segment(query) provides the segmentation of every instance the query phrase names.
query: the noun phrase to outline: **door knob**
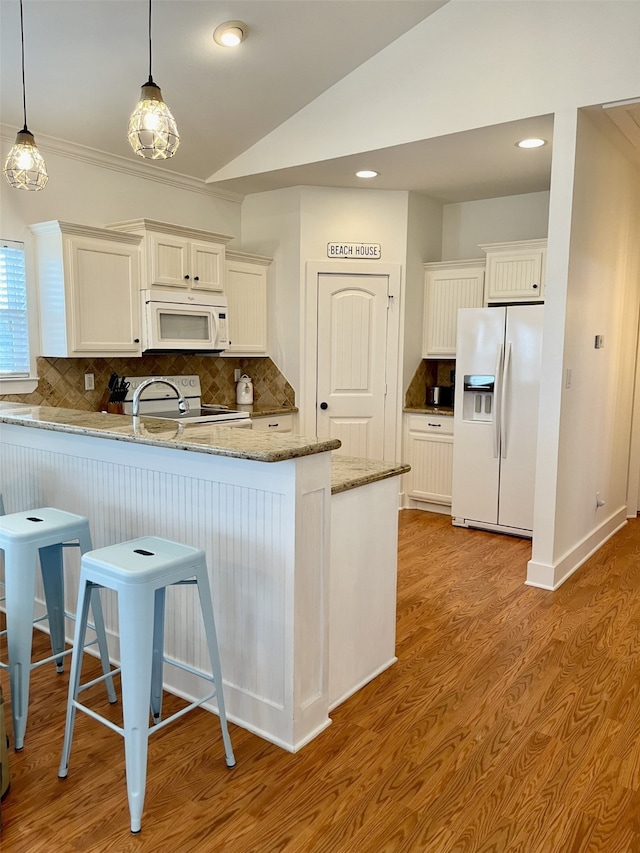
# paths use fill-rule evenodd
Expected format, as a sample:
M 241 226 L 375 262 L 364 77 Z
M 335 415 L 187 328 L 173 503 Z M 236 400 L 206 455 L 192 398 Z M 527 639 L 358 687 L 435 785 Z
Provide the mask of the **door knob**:
M 322 410 L 326 410 L 328 408 L 328 404 L 326 402 L 322 402 L 320 405 L 320 407 Z

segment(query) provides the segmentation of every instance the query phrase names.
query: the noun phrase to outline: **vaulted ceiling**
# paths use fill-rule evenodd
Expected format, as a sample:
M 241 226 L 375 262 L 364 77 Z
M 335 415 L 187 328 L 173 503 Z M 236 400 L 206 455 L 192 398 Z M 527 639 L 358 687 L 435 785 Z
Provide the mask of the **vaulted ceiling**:
M 177 121 L 182 141 L 174 158 L 154 165 L 204 181 L 407 31 L 438 11 L 447 0 L 192 0 L 155 0 L 152 7 L 153 76 Z M 24 23 L 28 126 L 38 140 L 62 140 L 137 162 L 126 140 L 126 124 L 148 74 L 148 0 L 24 0 Z M 448 202 L 548 189 L 551 149 L 528 162 L 498 154 L 500 138 L 508 138 L 510 152 L 515 138 L 535 133 L 551 139 L 552 118 L 547 116 L 371 152 L 369 159 L 361 154 L 220 182 L 221 187 L 242 193 L 295 185 L 358 186 L 352 172 L 373 160 L 380 173 L 377 188 L 416 190 Z M 20 63 L 20 13 L 18 0 L 0 0 L 0 106 L 5 140 L 23 123 Z M 242 20 L 248 25 L 248 38 L 236 51 L 217 46 L 211 37 L 216 26 L 228 20 Z

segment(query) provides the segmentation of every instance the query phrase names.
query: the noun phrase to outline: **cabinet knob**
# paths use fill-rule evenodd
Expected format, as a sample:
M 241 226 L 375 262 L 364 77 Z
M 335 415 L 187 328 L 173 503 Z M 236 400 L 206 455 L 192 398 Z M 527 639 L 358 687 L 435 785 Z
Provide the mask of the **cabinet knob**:
M 533 283 L 532 286 L 533 289 L 537 289 L 538 287 L 537 283 Z
M 134 339 L 134 343 L 138 344 L 139 342 L 140 344 L 140 340 L 141 339 L 138 338 Z
M 194 281 L 199 281 L 199 276 L 194 276 Z
M 184 277 L 185 280 L 189 280 L 190 277 L 187 273 Z
M 328 409 L 328 405 L 326 402 L 322 402 L 320 405 L 320 407 L 323 411 L 324 410 Z

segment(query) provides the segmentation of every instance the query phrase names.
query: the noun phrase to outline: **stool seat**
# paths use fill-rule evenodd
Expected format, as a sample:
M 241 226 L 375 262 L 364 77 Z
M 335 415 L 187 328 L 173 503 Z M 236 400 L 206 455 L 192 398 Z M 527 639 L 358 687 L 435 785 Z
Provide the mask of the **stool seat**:
M 124 737 L 126 778 L 131 832 L 139 833 L 144 803 L 149 736 L 193 709 L 216 697 L 227 766 L 235 766 L 235 759 L 227 726 L 219 655 L 205 553 L 200 549 L 157 537 L 144 537 L 84 553 L 82 557 L 74 649 L 72 659 L 64 740 L 59 772 L 60 779 L 67 776 L 76 709 L 81 710 Z M 122 681 L 123 727 L 118 726 L 79 701 L 78 694 L 88 686 L 80 684 L 82 659 L 75 649 L 82 648 L 90 594 L 98 588 L 109 588 L 117 593 L 121 665 L 119 671 Z M 181 662 L 173 661 L 164 655 L 164 617 L 166 588 L 180 584 L 193 584 L 197 588 L 212 674 L 205 673 Z M 208 693 L 166 719 L 161 721 L 162 687 L 162 670 L 165 660 L 213 685 Z
M 100 578 L 110 582 L 108 585 L 133 584 L 151 584 L 155 587 L 172 584 L 174 576 L 179 580 L 185 578 L 185 572 L 206 560 L 204 552 L 198 549 L 171 541 L 154 537 L 145 537 L 123 543 L 119 543 L 89 552 L 84 559 L 85 564 L 90 562 L 93 581 L 100 584 Z
M 15 750 L 22 750 L 26 728 L 31 670 L 51 661 L 55 661 L 58 672 L 63 672 L 63 657 L 72 650 L 65 650 L 65 616 L 73 616 L 64 612 L 63 547 L 78 547 L 81 554 L 92 549 L 88 518 L 51 507 L 44 507 L 0 516 L 0 550 L 4 551 L 5 563 L 5 599 L 8 663 L 0 662 L 0 666 L 9 670 Z M 47 614 L 43 618 L 48 621 L 53 655 L 35 662 L 31 662 L 33 614 L 35 594 L 36 564 L 39 557 Z M 110 701 L 116 702 L 115 691 L 111 677 L 105 627 L 99 595 L 95 593 L 91 600 L 96 633 L 96 641 L 98 645 Z

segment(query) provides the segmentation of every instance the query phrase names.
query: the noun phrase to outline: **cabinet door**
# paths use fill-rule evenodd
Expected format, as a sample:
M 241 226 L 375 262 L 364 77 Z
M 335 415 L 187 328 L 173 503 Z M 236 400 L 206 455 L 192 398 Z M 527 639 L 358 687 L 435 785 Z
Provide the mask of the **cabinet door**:
M 267 355 L 267 268 L 263 265 L 259 265 L 245 261 L 227 260 L 225 274 L 226 294 L 228 301 L 229 325 L 229 335 L 230 345 L 225 352 L 229 355 Z
M 459 308 L 483 307 L 484 271 L 481 267 L 476 269 L 427 271 L 425 281 L 424 333 L 423 338 L 423 358 L 444 357 L 456 357 L 457 313 Z
M 149 245 L 149 269 L 151 286 L 188 288 L 190 284 L 189 257 L 189 241 L 180 237 L 160 234 L 153 232 L 148 235 Z
M 542 301 L 544 297 L 544 263 L 546 253 L 544 249 L 510 253 L 487 253 L 487 302 Z
M 220 291 L 224 290 L 224 279 L 223 275 L 225 250 L 223 245 L 212 243 L 193 241 L 190 245 L 190 266 L 188 283 L 193 290 Z
M 451 506 L 453 458 L 453 419 L 423 415 L 414 415 L 407 418 L 405 459 L 412 466 L 406 480 L 407 496 L 412 499 L 447 506 Z
M 65 238 L 68 265 L 67 298 L 67 320 L 69 355 L 101 356 L 106 355 L 140 355 L 140 294 L 139 255 L 137 247 L 83 237 Z

